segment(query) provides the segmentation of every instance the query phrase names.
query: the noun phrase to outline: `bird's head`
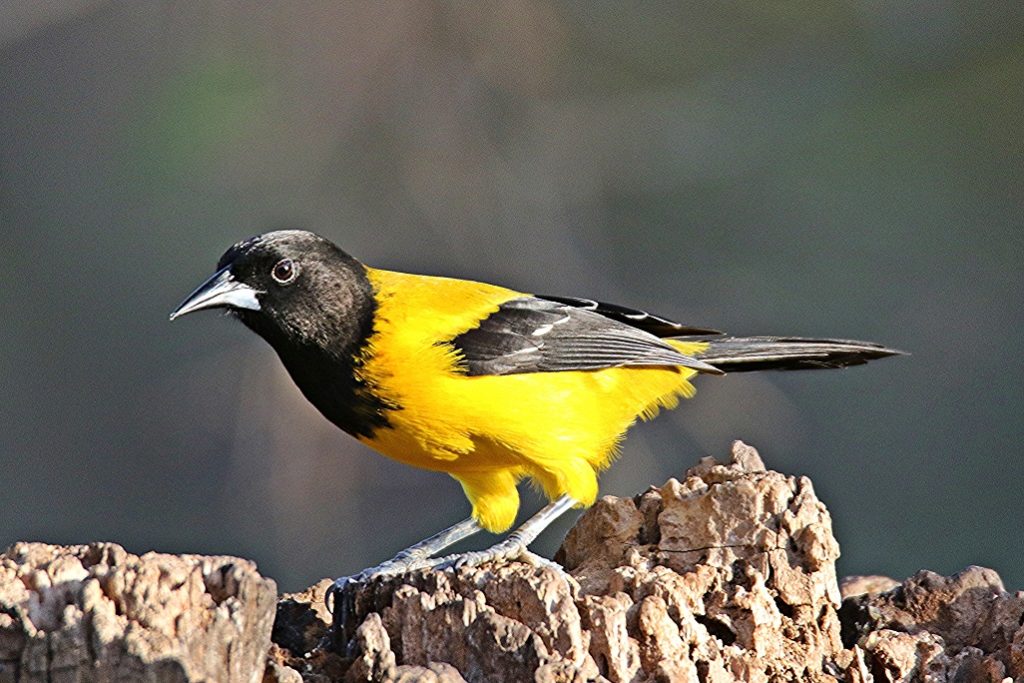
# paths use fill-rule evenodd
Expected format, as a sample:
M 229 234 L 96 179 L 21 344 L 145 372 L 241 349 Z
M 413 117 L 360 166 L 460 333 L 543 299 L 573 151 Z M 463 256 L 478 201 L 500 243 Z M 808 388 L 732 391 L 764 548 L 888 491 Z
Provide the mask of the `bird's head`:
M 328 348 L 347 341 L 364 327 L 372 310 L 367 311 L 372 294 L 364 266 L 328 240 L 310 232 L 295 230 L 282 230 L 259 235 L 233 245 L 220 258 L 215 273 L 186 298 L 170 315 L 171 320 L 199 310 L 220 308 L 234 315 L 280 350 L 282 344 Z

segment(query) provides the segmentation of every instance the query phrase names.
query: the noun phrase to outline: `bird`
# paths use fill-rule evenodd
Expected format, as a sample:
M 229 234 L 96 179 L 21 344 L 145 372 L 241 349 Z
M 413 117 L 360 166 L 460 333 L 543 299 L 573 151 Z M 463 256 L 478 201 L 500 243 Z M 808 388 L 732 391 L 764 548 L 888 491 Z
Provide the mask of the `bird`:
M 404 464 L 448 474 L 459 482 L 472 510 L 468 518 L 370 568 L 336 581 L 333 590 L 343 593 L 359 582 L 428 567 L 446 568 L 519 558 L 543 564 L 527 547 L 546 526 L 569 509 L 592 506 L 598 494 L 598 475 L 616 459 L 623 436 L 632 425 L 695 395 L 694 377 L 744 371 L 842 368 L 902 353 L 874 342 L 766 336 L 730 336 L 713 329 L 682 324 L 648 312 L 584 298 L 539 295 L 474 281 L 391 271 L 368 267 L 324 237 L 303 230 L 277 230 L 234 243 L 221 257 L 213 274 L 170 314 L 171 320 L 203 309 L 224 309 L 269 343 L 306 399 L 329 421 L 371 448 Z M 500 533 L 511 529 L 521 504 L 517 486 L 524 478 L 536 483 L 550 502 L 525 523 L 488 549 L 442 557 L 442 550 L 480 531 Z

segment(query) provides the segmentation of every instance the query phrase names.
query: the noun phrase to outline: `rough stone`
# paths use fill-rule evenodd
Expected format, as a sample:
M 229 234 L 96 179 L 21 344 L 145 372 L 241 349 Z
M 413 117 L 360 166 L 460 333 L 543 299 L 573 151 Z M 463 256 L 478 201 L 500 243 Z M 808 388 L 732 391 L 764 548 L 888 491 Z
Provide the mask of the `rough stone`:
M 110 542 L 66 547 L 34 543 L 17 543 L 0 555 L 0 681 L 34 682 L 177 681 L 210 680 L 241 683 L 261 680 L 273 620 L 277 589 L 273 581 L 259 576 L 252 562 L 232 557 L 179 556 L 151 553 L 139 557 Z
M 856 575 L 844 577 L 840 581 L 840 592 L 843 599 L 869 594 L 874 595 L 888 591 L 898 586 L 900 582 L 890 577 L 878 575 Z
M 846 600 L 841 609 L 835 562 L 839 552 L 828 513 L 808 480 L 767 471 L 755 449 L 737 442 L 726 464 L 707 457 L 682 477 L 630 499 L 605 497 L 580 518 L 556 556 L 568 574 L 515 562 L 449 572 L 426 571 L 366 584 L 355 594 L 354 643 L 348 658 L 333 652 L 319 587 L 278 615 L 294 615 L 307 634 L 294 654 L 306 681 L 332 680 L 315 667 L 325 662 L 348 672 L 345 680 L 412 680 L 625 682 L 828 681 L 1000 681 L 1024 676 L 1024 596 L 1006 593 L 996 573 L 975 567 L 948 579 L 924 571 L 901 584 L 885 577 L 854 577 L 843 582 Z
M 875 680 L 984 681 L 1021 680 L 1024 676 L 1024 594 L 1007 592 L 995 571 L 972 566 L 953 576 L 946 577 L 924 570 L 888 591 L 856 595 L 846 599 L 841 609 L 844 642 L 862 648 Z
M 405 666 L 425 668 L 446 664 L 467 681 L 690 681 L 791 679 L 825 681 L 843 649 L 836 609 L 840 601 L 834 566 L 838 551 L 827 510 L 816 498 L 809 480 L 767 471 L 755 450 L 737 441 L 727 464 L 706 457 L 680 481 L 672 480 L 633 499 L 603 498 L 579 520 L 556 557 L 568 573 L 514 562 L 448 572 L 425 571 L 365 584 L 355 593 L 355 637 L 346 680 L 391 680 Z M 313 634 L 326 634 L 328 618 L 319 612 Z M 330 649 L 325 636 L 313 653 Z M 300 622 L 312 612 L 300 610 Z
M 581 517 L 556 556 L 566 571 L 507 561 L 454 571 L 425 571 L 365 583 L 356 591 L 352 618 L 340 636 L 330 630 L 331 615 L 324 602 L 330 579 L 278 600 L 270 644 L 275 588 L 244 559 L 150 554 L 139 558 L 112 544 L 66 547 L 18 543 L 0 557 L 0 683 L 39 681 L 258 681 L 265 683 L 534 681 L 538 683 L 648 683 L 753 681 L 952 682 L 1024 680 L 1024 594 L 1007 592 L 995 571 L 973 566 L 949 578 L 923 571 L 901 583 L 886 577 L 852 577 L 842 581 L 842 606 L 834 565 L 839 553 L 828 514 L 808 480 L 767 471 L 755 450 L 737 441 L 727 463 L 706 458 L 680 478 L 629 499 L 606 497 Z

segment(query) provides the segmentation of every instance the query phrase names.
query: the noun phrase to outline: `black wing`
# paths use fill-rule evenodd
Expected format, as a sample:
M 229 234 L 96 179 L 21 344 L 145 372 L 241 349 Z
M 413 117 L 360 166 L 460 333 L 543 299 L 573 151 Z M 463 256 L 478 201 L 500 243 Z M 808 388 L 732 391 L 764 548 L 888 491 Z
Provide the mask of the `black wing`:
M 658 337 L 670 337 L 696 335 L 718 335 L 723 333 L 713 329 L 688 326 L 645 311 L 583 298 L 567 297 L 544 295 L 536 295 L 537 298 L 591 311 L 611 319 L 642 330 Z
M 697 359 L 683 354 L 651 333 L 586 308 L 543 298 L 525 297 L 504 302 L 497 311 L 481 321 L 478 327 L 457 336 L 450 342 L 461 356 L 465 370 L 470 376 L 587 370 L 626 366 L 683 366 L 710 373 L 723 374 L 717 368 Z

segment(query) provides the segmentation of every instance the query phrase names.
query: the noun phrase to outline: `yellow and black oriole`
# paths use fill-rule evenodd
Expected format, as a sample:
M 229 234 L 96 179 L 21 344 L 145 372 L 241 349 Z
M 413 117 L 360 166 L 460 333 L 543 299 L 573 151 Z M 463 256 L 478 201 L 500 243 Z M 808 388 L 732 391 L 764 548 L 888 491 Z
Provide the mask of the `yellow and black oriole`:
M 472 517 L 370 571 L 400 572 L 416 566 L 434 566 L 452 558 L 430 559 L 442 548 L 481 529 L 500 533 L 512 525 L 519 507 L 518 482 L 532 478 L 554 502 L 509 539 L 488 552 L 459 557 L 473 562 L 525 553 L 525 547 L 550 520 L 569 507 L 592 505 L 598 492 L 597 474 L 612 462 L 624 433 L 639 418 L 647 419 L 694 393 L 693 376 L 746 370 L 844 367 L 899 353 L 876 344 L 850 341 L 768 337 L 729 337 L 708 329 L 691 328 L 645 312 L 584 299 L 532 295 L 484 283 L 379 270 L 364 265 L 324 238 L 305 231 L 269 232 L 234 245 L 221 257 L 216 273 L 184 302 L 170 317 L 208 308 L 225 308 L 272 345 L 303 394 L 327 419 L 372 448 L 403 463 L 447 473 L 459 481 L 472 506 Z

